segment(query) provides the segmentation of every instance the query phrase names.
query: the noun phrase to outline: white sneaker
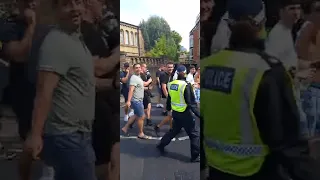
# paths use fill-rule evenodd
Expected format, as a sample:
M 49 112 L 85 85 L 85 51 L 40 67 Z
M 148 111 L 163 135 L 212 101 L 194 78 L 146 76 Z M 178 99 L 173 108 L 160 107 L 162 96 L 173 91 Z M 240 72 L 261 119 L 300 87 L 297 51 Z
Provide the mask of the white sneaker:
M 45 165 L 42 167 L 42 175 L 39 180 L 54 180 L 54 171 L 53 167 L 52 167 Z
M 157 104 L 156 106 L 157 108 L 161 108 L 161 104 Z
M 134 115 L 134 111 L 133 110 L 129 113 L 129 117 L 133 116 Z
M 124 117 L 124 121 L 127 122 L 129 117 L 130 116 L 126 115 Z

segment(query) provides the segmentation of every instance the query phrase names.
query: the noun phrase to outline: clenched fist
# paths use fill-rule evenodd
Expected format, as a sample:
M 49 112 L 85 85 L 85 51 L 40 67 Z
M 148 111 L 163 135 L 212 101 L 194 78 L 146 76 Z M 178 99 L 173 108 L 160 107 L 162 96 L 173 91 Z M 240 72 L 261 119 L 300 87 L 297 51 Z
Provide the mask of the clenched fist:
M 35 25 L 36 23 L 36 16 L 35 12 L 31 9 L 27 8 L 29 9 L 25 9 L 24 12 L 24 16 L 28 25 Z

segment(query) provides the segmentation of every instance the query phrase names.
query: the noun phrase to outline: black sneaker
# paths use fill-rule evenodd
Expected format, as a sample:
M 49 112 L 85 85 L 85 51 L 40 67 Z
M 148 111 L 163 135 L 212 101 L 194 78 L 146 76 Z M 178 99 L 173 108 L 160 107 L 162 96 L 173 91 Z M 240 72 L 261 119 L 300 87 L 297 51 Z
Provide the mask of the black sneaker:
M 164 116 L 168 116 L 168 112 L 166 111 L 164 112 L 162 112 L 163 117 Z
M 200 155 L 194 158 L 191 158 L 190 161 L 194 163 L 199 162 L 200 162 Z
M 152 126 L 153 125 L 150 119 L 147 119 L 146 122 L 145 126 Z
M 156 135 L 159 137 L 158 133 L 160 132 L 160 128 L 156 125 L 155 124 L 154 128 Z
M 166 153 L 165 149 L 163 149 L 165 148 L 159 145 L 157 145 L 156 148 L 157 148 L 161 155 L 165 155 Z

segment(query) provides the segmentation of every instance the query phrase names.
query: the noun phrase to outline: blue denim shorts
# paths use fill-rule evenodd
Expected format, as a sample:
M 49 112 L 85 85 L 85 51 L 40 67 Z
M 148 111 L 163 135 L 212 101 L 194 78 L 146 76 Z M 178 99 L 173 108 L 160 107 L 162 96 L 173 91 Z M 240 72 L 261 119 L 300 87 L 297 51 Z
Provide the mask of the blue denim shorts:
M 195 101 L 198 103 L 200 103 L 200 89 L 199 88 L 195 88 L 194 93 L 195 91 Z
M 135 110 L 134 111 L 134 114 L 139 117 L 143 117 L 144 115 L 144 109 L 143 102 L 141 101 L 131 101 L 131 109 Z
M 42 158 L 46 164 L 53 167 L 55 172 L 55 180 L 96 180 L 95 169 L 95 156 L 91 141 L 91 133 L 76 132 L 76 133 L 67 134 L 61 135 L 45 135 L 43 141 L 43 145 Z
M 304 129 L 307 129 L 309 136 L 313 136 L 318 135 L 320 134 L 320 89 L 316 87 L 310 86 L 305 90 L 301 91 L 301 102 L 302 108 L 306 116 L 306 121 L 303 127 L 300 128 Z

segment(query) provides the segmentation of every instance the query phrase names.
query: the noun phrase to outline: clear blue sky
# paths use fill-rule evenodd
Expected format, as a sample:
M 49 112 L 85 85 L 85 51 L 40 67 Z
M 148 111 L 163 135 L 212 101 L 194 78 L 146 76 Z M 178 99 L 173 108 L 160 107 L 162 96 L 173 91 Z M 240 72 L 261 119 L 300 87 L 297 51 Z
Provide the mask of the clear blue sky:
M 120 19 L 121 21 L 136 25 L 139 25 L 140 21 L 143 19 L 147 20 L 151 15 L 157 15 L 163 17 L 170 24 L 171 30 L 175 30 L 182 36 L 182 40 L 181 45 L 188 49 L 189 49 L 189 33 L 195 25 L 196 18 L 199 13 L 200 9 L 200 1 L 194 0 L 120 0 Z

